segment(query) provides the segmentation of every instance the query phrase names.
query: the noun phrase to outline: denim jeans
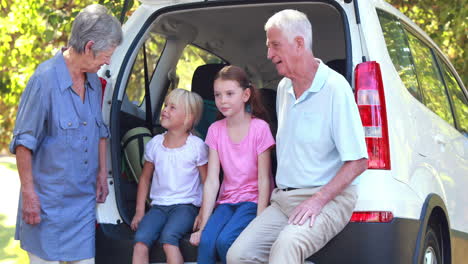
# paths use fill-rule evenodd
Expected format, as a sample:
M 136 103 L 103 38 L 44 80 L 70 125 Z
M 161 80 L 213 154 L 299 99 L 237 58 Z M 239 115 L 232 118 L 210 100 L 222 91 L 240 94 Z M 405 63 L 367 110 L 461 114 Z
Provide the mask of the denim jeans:
M 221 204 L 217 206 L 208 221 L 202 233 L 201 240 L 198 249 L 198 258 L 196 262 L 206 264 L 215 264 L 218 255 L 223 264 L 226 264 L 226 257 L 228 250 L 235 240 L 250 222 L 256 217 L 257 209 L 257 204 L 252 202 L 243 202 L 235 204 Z
M 170 244 L 175 246 L 179 246 L 179 241 L 183 236 L 191 231 L 193 226 L 194 220 L 198 213 L 198 207 L 191 204 L 178 204 L 169 206 L 153 205 L 151 208 L 145 215 L 139 225 L 135 237 L 135 242 L 141 242 L 145 244 L 150 248 L 157 239 L 162 244 Z

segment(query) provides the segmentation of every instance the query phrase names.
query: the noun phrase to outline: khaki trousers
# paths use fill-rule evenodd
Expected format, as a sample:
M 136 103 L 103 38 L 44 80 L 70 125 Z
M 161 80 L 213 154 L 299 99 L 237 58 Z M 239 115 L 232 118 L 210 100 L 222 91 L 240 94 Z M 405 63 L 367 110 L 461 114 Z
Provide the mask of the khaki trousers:
M 30 260 L 30 264 L 93 264 L 95 263 L 95 259 L 93 258 L 81 260 L 73 261 L 51 261 L 45 260 L 29 252 L 28 251 L 28 255 Z
M 270 206 L 266 208 L 262 214 L 254 219 L 241 234 L 236 240 L 229 250 L 227 256 L 227 264 L 259 263 L 282 264 L 297 264 L 304 263 L 305 259 L 309 257 L 319 250 L 344 228 L 349 221 L 354 209 L 357 198 L 357 186 L 349 186 L 339 195 L 329 202 L 315 219 L 314 225 L 310 228 L 310 219 L 306 221 L 303 225 L 296 225 L 288 224 L 288 218 L 295 207 L 321 189 L 321 187 L 286 191 L 275 189 L 272 194 Z

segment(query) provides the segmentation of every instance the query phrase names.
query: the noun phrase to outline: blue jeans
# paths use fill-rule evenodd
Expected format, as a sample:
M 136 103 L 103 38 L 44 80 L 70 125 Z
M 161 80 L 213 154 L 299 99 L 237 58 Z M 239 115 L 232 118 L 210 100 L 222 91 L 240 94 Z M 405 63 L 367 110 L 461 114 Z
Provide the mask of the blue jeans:
M 151 248 L 155 241 L 159 239 L 160 244 L 170 244 L 175 246 L 179 246 L 179 240 L 186 234 L 192 231 L 194 220 L 198 213 L 198 207 L 191 204 L 177 204 L 175 205 L 166 206 L 158 205 L 153 205 L 149 211 L 145 215 L 139 224 L 138 228 L 135 235 L 134 242 L 141 242 L 145 244 L 150 248 Z
M 226 264 L 226 257 L 228 250 L 238 236 L 256 216 L 257 210 L 257 204 L 252 202 L 242 202 L 235 204 L 222 204 L 218 205 L 209 219 L 202 233 L 201 240 L 198 249 L 198 257 L 197 262 L 204 264 L 216 264 L 216 254 L 221 259 L 222 263 Z

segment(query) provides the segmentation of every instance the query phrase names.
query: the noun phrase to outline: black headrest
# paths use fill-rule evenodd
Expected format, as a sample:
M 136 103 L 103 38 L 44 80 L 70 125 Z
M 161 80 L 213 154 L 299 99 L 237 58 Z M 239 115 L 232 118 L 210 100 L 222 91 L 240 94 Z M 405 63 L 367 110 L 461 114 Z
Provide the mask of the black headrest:
M 346 60 L 344 59 L 334 59 L 336 60 L 332 60 L 326 63 L 329 67 L 344 76 L 345 76 L 346 70 Z
M 276 91 L 271 89 L 263 88 L 258 90 L 262 101 L 265 106 L 273 106 L 273 110 L 275 110 L 276 104 Z
M 215 101 L 214 96 L 213 85 L 214 79 L 216 75 L 226 64 L 206 64 L 198 67 L 195 71 L 193 75 L 192 82 L 192 91 L 198 93 L 203 99 L 208 100 Z
M 277 127 L 276 106 L 276 99 L 277 93 L 275 90 L 264 88 L 258 90 L 260 95 L 261 100 L 269 118 L 270 128 L 273 135 L 276 135 Z

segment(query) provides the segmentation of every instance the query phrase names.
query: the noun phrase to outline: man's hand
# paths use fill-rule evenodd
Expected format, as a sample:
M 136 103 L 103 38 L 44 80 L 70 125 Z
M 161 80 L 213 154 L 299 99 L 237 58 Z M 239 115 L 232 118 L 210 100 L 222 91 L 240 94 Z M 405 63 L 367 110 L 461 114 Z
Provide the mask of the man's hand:
M 310 218 L 310 227 L 312 227 L 314 223 L 316 216 L 320 213 L 322 209 L 325 205 L 323 201 L 319 197 L 318 192 L 311 197 L 301 203 L 294 209 L 289 217 L 288 223 L 296 225 L 303 225 L 306 221 L 306 220 Z
M 96 187 L 96 202 L 99 203 L 104 203 L 109 192 L 108 187 L 107 180 L 107 176 L 105 171 L 100 171 L 98 174 L 97 178 Z
M 30 190 L 26 191 L 22 191 L 22 218 L 27 224 L 34 225 L 39 224 L 41 221 L 40 213 L 41 209 L 39 198 L 35 191 L 33 190 Z
M 200 230 L 197 231 L 191 234 L 190 241 L 191 244 L 195 246 L 198 246 L 200 242 L 202 231 Z

